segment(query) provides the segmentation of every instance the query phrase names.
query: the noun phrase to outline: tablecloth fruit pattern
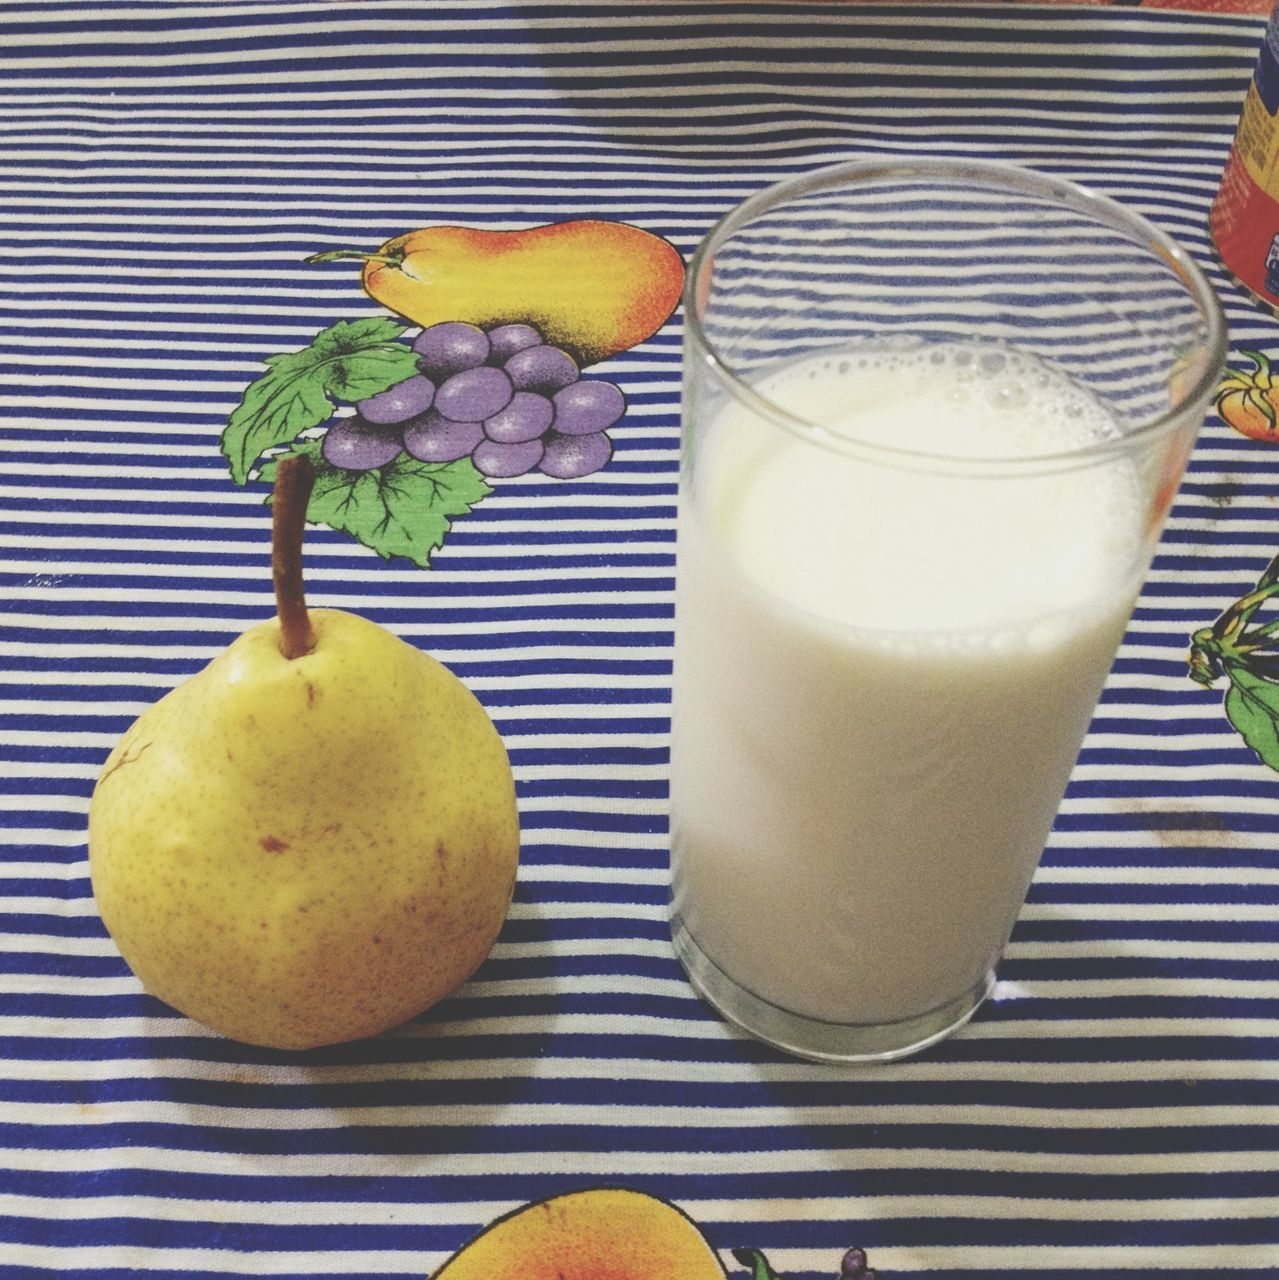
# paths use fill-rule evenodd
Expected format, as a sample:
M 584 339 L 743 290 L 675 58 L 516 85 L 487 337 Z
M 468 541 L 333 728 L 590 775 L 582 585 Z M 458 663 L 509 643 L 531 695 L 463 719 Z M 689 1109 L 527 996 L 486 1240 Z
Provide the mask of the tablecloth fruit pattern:
M 437 1270 L 430 1280 L 485 1280 L 517 1276 L 524 1280 L 724 1280 L 728 1273 L 698 1225 L 688 1215 L 668 1201 L 626 1187 L 602 1186 L 571 1192 L 524 1205 L 492 1222 Z M 750 1271 L 750 1280 L 782 1280 L 760 1249 L 733 1249 L 733 1257 Z M 839 1280 L 878 1280 L 861 1248 L 846 1251 L 839 1269 Z
M 318 475 L 307 518 L 353 536 L 385 558 L 402 557 L 426 569 L 454 521 L 493 491 L 489 482 L 531 474 L 571 481 L 600 471 L 613 457 L 612 430 L 627 412 L 626 396 L 612 380 L 581 376 L 584 369 L 643 342 L 664 325 L 676 307 L 684 279 L 683 258 L 669 242 L 630 224 L 577 219 L 516 231 L 490 231 L 457 226 L 429 227 L 397 236 L 371 252 L 338 248 L 310 255 L 313 265 L 359 259 L 364 292 L 396 313 L 338 322 L 321 331 L 305 349 L 267 358 L 268 371 L 249 385 L 222 433 L 222 448 L 235 484 L 272 480 L 277 456 L 301 453 L 313 463 Z
M 1208 687 L 1224 676 L 1229 683 L 1223 705 L 1228 719 L 1263 763 L 1279 771 L 1279 616 L 1264 622 L 1255 621 L 1263 606 L 1279 594 L 1279 555 L 1265 568 L 1254 589 L 1233 603 L 1212 625 L 1196 631 L 1192 637 L 1189 664 L 1191 678 Z
M 1229 369 L 1219 388 L 1215 403 L 1216 411 L 1223 421 L 1244 436 L 1272 443 L 1279 443 L 1279 421 L 1276 414 L 1279 409 L 1279 388 L 1269 358 L 1261 352 L 1243 350 L 1242 355 L 1252 363 L 1251 370 Z

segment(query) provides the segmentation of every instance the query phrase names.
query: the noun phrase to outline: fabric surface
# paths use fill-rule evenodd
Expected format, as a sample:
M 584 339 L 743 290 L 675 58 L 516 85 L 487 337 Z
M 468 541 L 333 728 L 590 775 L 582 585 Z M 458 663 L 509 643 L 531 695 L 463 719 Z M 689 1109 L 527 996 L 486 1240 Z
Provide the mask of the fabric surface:
M 220 443 L 248 383 L 332 324 L 388 314 L 359 288 L 359 264 L 303 265 L 304 257 L 446 223 L 499 231 L 583 218 L 631 223 L 689 254 L 720 213 L 769 182 L 854 156 L 941 154 L 1006 159 L 1084 182 L 1148 215 L 1209 269 L 1230 317 L 1233 368 L 1277 347 L 1276 321 L 1246 301 L 1212 259 L 1205 223 L 1263 33 L 1260 18 L 1155 10 L 726 4 L 117 4 L 0 6 L 0 406 L 0 929 L 0 1275 L 426 1276 L 491 1220 L 533 1200 L 598 1184 L 628 1187 L 673 1202 L 697 1223 L 733 1276 L 750 1274 L 730 1251 L 753 1246 L 793 1280 L 836 1275 L 843 1250 L 859 1245 L 883 1276 L 1128 1276 L 1279 1275 L 1279 778 L 1226 718 L 1223 691 L 1187 678 L 1189 636 L 1251 590 L 1279 548 L 1278 451 L 1209 417 L 990 1002 L 961 1034 L 910 1062 L 852 1072 L 796 1062 L 729 1029 L 694 996 L 673 959 L 667 927 L 667 747 L 681 318 L 589 371 L 622 387 L 628 402 L 608 466 L 582 479 L 509 478 L 447 524 L 429 570 L 325 525 L 307 535 L 310 602 L 362 612 L 439 657 L 476 691 L 504 735 L 517 776 L 524 841 L 514 905 L 494 952 L 472 981 L 426 1017 L 368 1042 L 300 1054 L 247 1048 L 208 1032 L 143 993 L 101 925 L 89 887 L 85 827 L 90 792 L 108 751 L 134 717 L 272 609 L 265 483 L 234 480 Z M 301 750 L 281 789 L 327 764 Z

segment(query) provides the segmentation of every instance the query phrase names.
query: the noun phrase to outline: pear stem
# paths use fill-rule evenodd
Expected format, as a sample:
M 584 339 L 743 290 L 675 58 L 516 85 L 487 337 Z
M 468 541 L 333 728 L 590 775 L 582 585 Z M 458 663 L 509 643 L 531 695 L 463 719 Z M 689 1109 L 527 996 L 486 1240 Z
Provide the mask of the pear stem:
M 341 249 L 314 253 L 303 260 L 306 265 L 320 264 L 340 260 L 354 259 L 366 262 L 378 262 L 388 265 L 398 265 L 403 259 L 403 255 L 375 253 L 352 249 Z
M 272 564 L 274 588 L 280 631 L 279 648 L 285 659 L 292 660 L 311 652 L 316 643 L 306 604 L 302 571 L 302 549 L 308 504 L 315 478 L 315 471 L 310 459 L 303 455 L 291 455 L 277 464 L 273 491 Z

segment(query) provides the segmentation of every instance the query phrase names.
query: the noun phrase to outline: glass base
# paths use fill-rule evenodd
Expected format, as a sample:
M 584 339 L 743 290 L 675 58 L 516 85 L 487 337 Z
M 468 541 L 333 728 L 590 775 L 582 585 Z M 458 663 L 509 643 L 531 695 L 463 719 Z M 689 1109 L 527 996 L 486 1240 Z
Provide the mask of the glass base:
M 726 975 L 700 948 L 677 913 L 672 916 L 672 937 L 677 957 L 698 994 L 725 1019 L 759 1039 L 797 1057 L 826 1063 L 865 1064 L 889 1061 L 913 1055 L 942 1040 L 967 1023 L 995 987 L 995 974 L 992 967 L 973 988 L 925 1014 L 886 1024 L 833 1023 L 799 1015 L 775 1005 L 743 987 Z

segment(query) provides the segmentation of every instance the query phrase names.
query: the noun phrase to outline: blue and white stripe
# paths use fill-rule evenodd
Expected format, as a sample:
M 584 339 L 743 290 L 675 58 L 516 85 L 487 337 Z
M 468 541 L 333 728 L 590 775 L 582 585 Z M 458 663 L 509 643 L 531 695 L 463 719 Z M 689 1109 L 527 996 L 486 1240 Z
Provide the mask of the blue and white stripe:
M 1260 20 L 1119 9 L 880 7 L 747 3 L 94 3 L 0 5 L 0 1141 L 0 1275 L 423 1276 L 493 1217 L 529 1200 L 593 1183 L 622 1183 L 677 1201 L 721 1250 L 756 1245 L 792 1280 L 831 1276 L 854 1243 L 890 1276 L 1052 1278 L 1112 1267 L 1131 1279 L 1279 1275 L 1279 778 L 1254 760 L 1209 692 L 1185 679 L 1186 638 L 1249 588 L 1279 546 L 1275 455 L 1211 420 L 1205 429 L 990 1005 L 963 1034 L 917 1060 L 853 1074 L 790 1061 L 729 1031 L 694 998 L 672 958 L 666 927 L 666 763 L 680 323 L 600 367 L 631 400 L 612 464 L 582 482 L 510 481 L 454 526 L 430 573 L 387 562 L 324 529 L 307 543 L 312 603 L 364 612 L 447 661 L 490 707 L 516 765 L 525 840 L 516 906 L 489 963 L 438 1015 L 376 1040 L 297 1058 L 225 1042 L 143 996 L 101 928 L 89 893 L 83 831 L 89 793 L 106 751 L 134 716 L 272 608 L 261 488 L 230 483 L 217 434 L 264 356 L 303 347 L 321 326 L 376 311 L 350 269 L 302 267 L 304 255 L 450 221 L 503 230 L 574 217 L 620 218 L 667 237 L 686 255 L 721 212 L 769 182 L 851 157 L 933 153 L 1010 160 L 1093 185 L 1149 217 L 1212 267 L 1204 223 L 1262 33 Z M 1237 348 L 1275 349 L 1279 330 L 1216 273 Z

